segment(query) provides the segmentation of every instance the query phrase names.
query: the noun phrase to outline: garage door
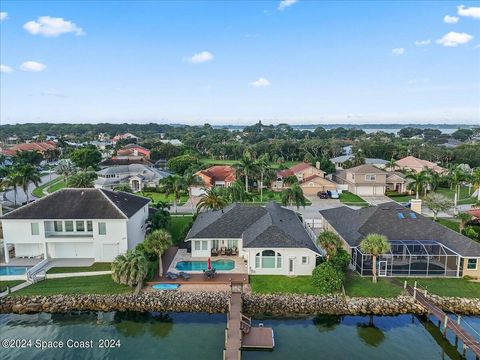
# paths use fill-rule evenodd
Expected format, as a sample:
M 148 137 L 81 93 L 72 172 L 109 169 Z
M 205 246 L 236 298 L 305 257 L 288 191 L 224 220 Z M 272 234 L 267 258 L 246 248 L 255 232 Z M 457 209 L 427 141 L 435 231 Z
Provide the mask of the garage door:
M 360 186 L 356 188 L 356 191 L 357 195 L 371 196 L 374 195 L 374 187 L 372 186 Z
M 52 246 L 54 250 L 52 254 L 54 258 L 94 258 L 94 251 L 93 244 L 83 243 L 57 243 L 55 244 L 49 244 L 49 247 Z
M 323 186 L 318 186 L 312 187 L 304 186 L 306 187 L 302 187 L 305 196 L 306 195 L 316 195 L 319 191 L 323 191 Z
M 118 244 L 104 244 L 103 247 L 103 254 L 102 261 L 113 261 L 115 258 L 119 253 L 119 248 Z

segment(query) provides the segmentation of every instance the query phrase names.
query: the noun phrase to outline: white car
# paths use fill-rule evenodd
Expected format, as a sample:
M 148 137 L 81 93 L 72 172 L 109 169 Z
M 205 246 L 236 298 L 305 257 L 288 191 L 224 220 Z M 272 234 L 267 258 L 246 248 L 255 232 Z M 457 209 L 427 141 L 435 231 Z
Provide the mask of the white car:
M 334 199 L 338 199 L 339 198 L 339 194 L 336 190 L 332 190 L 331 192 L 330 190 L 330 198 Z

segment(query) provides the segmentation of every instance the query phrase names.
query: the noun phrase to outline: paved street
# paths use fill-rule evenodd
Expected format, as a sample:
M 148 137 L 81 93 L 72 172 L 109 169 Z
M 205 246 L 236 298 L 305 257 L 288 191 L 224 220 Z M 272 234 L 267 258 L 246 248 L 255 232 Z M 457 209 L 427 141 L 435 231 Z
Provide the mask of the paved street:
M 2 201 L 12 204 L 14 203 L 14 192 L 13 190 L 9 190 L 5 192 L 4 192 L 2 196 Z M 17 204 L 21 204 L 21 203 L 26 201 L 26 195 L 22 188 L 18 188 L 17 191 Z M 46 175 L 41 178 L 41 180 L 40 185 L 44 184 L 58 177 L 59 176 L 55 173 L 51 173 L 53 174 Z M 35 198 L 37 197 L 33 196 L 32 191 L 37 187 L 33 184 L 30 184 L 29 188 L 28 189 L 29 195 L 29 199 L 37 199 Z

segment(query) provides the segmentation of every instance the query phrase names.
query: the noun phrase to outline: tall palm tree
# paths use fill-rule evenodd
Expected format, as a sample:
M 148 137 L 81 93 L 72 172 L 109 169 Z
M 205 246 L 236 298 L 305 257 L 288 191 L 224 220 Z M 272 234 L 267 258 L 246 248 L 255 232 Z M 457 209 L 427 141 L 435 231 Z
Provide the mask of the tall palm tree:
M 65 181 L 68 182 L 68 177 L 76 172 L 76 167 L 71 160 L 67 159 L 61 159 L 55 169 L 55 171 L 57 174 L 65 177 Z
M 454 166 L 456 167 L 451 168 L 449 173 L 449 177 L 450 183 L 454 192 L 454 205 L 455 209 L 457 208 L 458 198 L 459 198 L 460 186 L 461 182 L 466 180 L 467 179 L 467 175 L 465 173 L 459 166 Z
M 245 150 L 238 164 L 235 165 L 235 166 L 239 172 L 240 171 L 245 177 L 245 187 L 247 194 L 249 191 L 248 182 L 249 174 L 253 172 L 256 168 L 257 166 L 255 161 L 249 150 Z
M 301 206 L 305 207 L 306 203 L 306 200 L 304 196 L 302 188 L 297 184 L 293 184 L 291 187 L 286 189 L 281 192 L 281 197 L 282 205 L 287 206 L 291 206 L 295 204 L 298 210 L 300 206 Z
M 125 255 L 121 255 L 117 256 L 112 264 L 112 279 L 118 283 L 127 285 L 131 287 L 135 287 L 135 294 L 139 293 L 143 285 L 143 281 L 148 273 L 148 261 L 143 252 L 132 250 L 128 250 Z
M 173 245 L 172 238 L 169 232 L 163 229 L 159 229 L 154 231 L 148 235 L 144 242 L 145 249 L 149 252 L 157 255 L 159 260 L 159 276 L 163 276 L 162 256 L 165 251 L 171 246 Z
M 97 177 L 96 173 L 92 171 L 80 171 L 75 174 L 71 176 L 68 182 L 68 186 L 72 188 L 93 188 L 94 186 L 94 181 Z
M 427 175 L 427 182 L 430 188 L 430 190 L 434 191 L 437 190 L 441 180 L 441 176 L 437 172 L 430 168 L 429 167 L 426 171 Z
M 187 186 L 184 177 L 177 175 L 172 175 L 162 179 L 163 190 L 164 188 L 166 196 L 172 194 L 174 199 L 173 200 L 174 212 L 177 213 L 177 204 L 182 192 L 186 190 Z
M 373 277 L 372 280 L 375 284 L 377 281 L 377 271 L 376 260 L 378 256 L 386 252 L 390 251 L 390 245 L 388 241 L 387 237 L 379 234 L 372 233 L 369 234 L 361 241 L 360 246 L 362 252 L 372 255 L 372 273 Z
M 200 200 L 197 204 L 197 212 L 199 212 L 203 209 L 208 210 L 217 210 L 221 209 L 226 206 L 227 202 L 220 192 L 214 187 L 210 189 L 207 189 L 205 193 L 200 196 Z
M 426 186 L 428 180 L 428 176 L 426 172 L 427 171 L 422 170 L 422 171 L 415 173 L 410 173 L 405 176 L 407 177 L 405 178 L 413 180 L 407 185 L 410 190 L 414 189 L 416 193 L 416 198 L 418 201 L 421 190 Z
M 394 171 L 396 166 L 396 161 L 393 157 L 386 163 L 386 167 L 390 169 L 390 171 Z
M 338 235 L 335 233 L 331 231 L 324 231 L 318 236 L 317 241 L 317 245 L 319 246 L 326 251 L 327 256 L 327 260 L 331 258 L 333 256 L 335 256 L 338 250 L 341 246 L 341 241 Z
M 228 197 L 231 202 L 245 202 L 249 200 L 250 198 L 249 194 L 245 191 L 244 183 L 243 185 L 242 182 L 238 181 L 232 182 L 228 188 L 226 188 L 226 193 Z
M 41 177 L 39 172 L 36 167 L 30 164 L 20 166 L 19 171 L 20 181 L 19 183 L 23 190 L 26 196 L 27 204 L 29 201 L 29 195 L 28 186 L 32 183 L 38 186 L 41 181 Z
M 467 223 L 471 221 L 473 217 L 468 213 L 459 213 L 457 216 L 457 217 L 460 221 L 459 226 L 459 232 L 462 233 L 465 228 L 467 224 Z
M 475 168 L 470 176 L 470 179 L 473 185 L 476 186 L 477 190 L 477 202 L 480 202 L 480 166 Z
M 255 162 L 255 164 L 257 168 L 260 173 L 260 180 L 259 184 L 260 188 L 260 200 L 262 203 L 263 199 L 263 193 L 264 177 L 266 172 L 270 170 L 269 155 L 267 154 L 262 154 Z
M 186 172 L 183 177 L 184 179 L 184 183 L 188 190 L 189 201 L 191 202 L 192 210 L 192 214 L 194 211 L 194 203 L 192 197 L 191 188 L 194 186 L 198 186 L 203 185 L 203 181 L 201 177 L 200 177 L 194 173 L 188 172 Z
M 11 166 L 10 166 L 7 171 L 7 175 L 3 178 L 2 185 L 6 188 L 13 188 L 14 194 L 14 205 L 16 208 L 17 204 L 17 200 L 18 188 L 21 184 L 21 177 L 20 172 L 19 172 L 17 167 Z

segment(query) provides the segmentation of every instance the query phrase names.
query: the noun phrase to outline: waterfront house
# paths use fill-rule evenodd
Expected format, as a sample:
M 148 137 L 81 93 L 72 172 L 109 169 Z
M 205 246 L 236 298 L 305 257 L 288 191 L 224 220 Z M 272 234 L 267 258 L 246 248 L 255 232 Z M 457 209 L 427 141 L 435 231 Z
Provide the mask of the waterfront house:
M 319 191 L 336 190 L 336 184 L 325 178 L 325 172 L 321 170 L 318 162 L 316 166 L 303 162 L 293 166 L 290 168 L 277 172 L 276 180 L 271 185 L 271 189 L 275 191 L 281 191 L 291 186 L 285 182 L 284 178 L 291 176 L 295 176 L 297 179 L 299 184 L 303 191 L 304 195 L 316 195 Z
M 7 264 L 10 259 L 8 250 L 13 247 L 15 257 L 42 258 L 90 258 L 96 261 L 112 261 L 117 255 L 122 254 L 144 240 L 150 199 L 122 192 L 116 192 L 98 189 L 62 189 L 45 197 L 10 212 L 1 218 L 3 229 L 5 254 Z
M 348 207 L 340 207 L 321 211 L 323 229 L 333 231 L 339 235 L 343 241 L 343 246 L 352 255 L 352 264 L 361 275 L 372 275 L 372 256 L 361 251 L 360 246 L 362 239 L 372 233 L 382 234 L 389 240 L 391 248 L 389 252 L 378 257 L 376 266 L 378 275 L 383 276 L 400 276 L 457 277 L 468 276 L 480 278 L 480 244 L 461 234 L 439 224 L 394 202 L 390 202 L 375 206 L 354 210 Z
M 207 258 L 214 254 L 225 252 L 243 258 L 246 263 L 249 274 L 288 275 L 310 275 L 315 267 L 317 258 L 320 254 L 319 250 L 314 243 L 314 236 L 302 222 L 294 211 L 283 208 L 277 203 L 271 202 L 264 206 L 252 206 L 235 203 L 221 210 L 204 212 L 199 214 L 186 237 L 186 241 L 191 243 L 191 258 Z
M 396 161 L 396 169 L 408 171 L 419 172 L 423 170 L 431 169 L 432 170 L 439 174 L 443 174 L 447 172 L 446 169 L 432 162 L 425 160 L 420 159 L 413 156 L 408 156 Z
M 113 189 L 120 184 L 128 184 L 131 188 L 133 192 L 137 192 L 141 191 L 146 187 L 155 187 L 159 185 L 160 180 L 171 175 L 170 173 L 148 166 L 141 164 L 132 164 L 128 165 L 123 165 L 107 167 L 97 172 L 98 179 L 96 179 L 94 184 L 95 188 L 106 189 Z
M 190 187 L 190 194 L 194 196 L 199 196 L 205 192 L 204 188 L 205 189 L 209 189 L 213 187 L 229 187 L 236 179 L 236 171 L 232 166 L 215 165 L 203 170 L 198 171 L 195 175 L 199 177 L 202 181 L 202 185 L 194 186 Z

